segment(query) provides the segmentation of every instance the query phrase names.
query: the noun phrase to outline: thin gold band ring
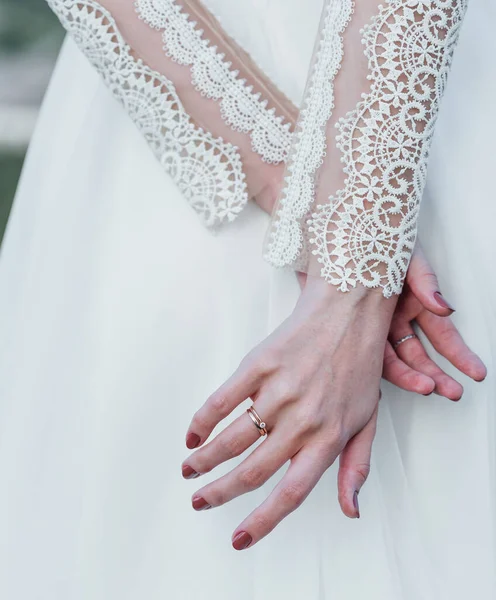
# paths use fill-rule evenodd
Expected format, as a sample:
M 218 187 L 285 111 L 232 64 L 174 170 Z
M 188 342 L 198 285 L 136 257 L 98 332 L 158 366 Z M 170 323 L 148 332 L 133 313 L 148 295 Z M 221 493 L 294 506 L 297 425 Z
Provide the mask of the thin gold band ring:
M 261 418 L 258 414 L 253 406 L 247 409 L 247 412 L 257 428 L 259 432 L 262 437 L 267 435 L 267 431 L 266 424 Z

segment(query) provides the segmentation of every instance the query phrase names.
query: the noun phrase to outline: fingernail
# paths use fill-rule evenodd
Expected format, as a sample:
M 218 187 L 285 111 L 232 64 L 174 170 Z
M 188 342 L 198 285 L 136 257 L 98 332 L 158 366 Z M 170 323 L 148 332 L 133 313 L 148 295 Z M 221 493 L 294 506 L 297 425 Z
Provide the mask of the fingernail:
M 232 544 L 235 550 L 242 550 L 247 548 L 252 542 L 252 538 L 247 532 L 243 531 L 237 534 L 232 541 Z
M 455 312 L 456 309 L 444 298 L 440 292 L 434 292 L 434 297 L 438 305 L 445 309 L 447 309 L 453 312 Z
M 201 475 L 190 466 L 188 465 L 183 465 L 182 468 L 182 474 L 185 479 L 193 479 Z
M 195 496 L 192 500 L 192 505 L 195 510 L 199 511 L 206 510 L 211 508 L 211 505 L 208 503 L 206 501 L 203 497 L 199 496 Z
M 189 449 L 193 449 L 197 447 L 200 443 L 200 438 L 197 434 L 193 433 L 189 433 L 187 436 L 186 441 L 186 445 Z
M 357 518 L 360 518 L 360 514 L 358 498 L 358 491 L 355 491 L 353 497 L 353 502 L 355 509 L 357 513 Z

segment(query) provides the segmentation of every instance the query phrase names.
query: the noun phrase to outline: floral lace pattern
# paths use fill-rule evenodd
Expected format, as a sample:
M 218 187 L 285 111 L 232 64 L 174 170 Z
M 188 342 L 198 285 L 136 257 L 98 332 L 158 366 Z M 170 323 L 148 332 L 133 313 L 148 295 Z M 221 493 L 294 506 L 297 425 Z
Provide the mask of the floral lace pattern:
M 193 85 L 201 94 L 220 102 L 221 117 L 233 130 L 250 134 L 253 149 L 266 163 L 277 164 L 286 160 L 290 149 L 292 136 L 289 125 L 281 116 L 277 116 L 274 108 L 267 109 L 268 102 L 262 99 L 245 80 L 239 78 L 239 72 L 231 68 L 232 64 L 225 60 L 225 56 L 203 36 L 203 32 L 175 0 L 135 0 L 135 6 L 140 18 L 154 29 L 163 32 L 164 50 L 169 58 L 180 64 L 191 67 Z
M 322 277 L 345 292 L 359 283 L 369 288 L 380 287 L 385 297 L 400 293 L 415 242 L 418 210 L 426 179 L 427 161 L 440 101 L 443 94 L 467 0 L 387 0 L 376 17 L 363 31 L 363 41 L 369 66 L 370 90 L 355 109 L 338 122 L 337 144 L 342 154 L 346 181 L 344 187 L 326 203 L 315 207 L 308 221 L 308 244 L 319 262 Z M 292 264 L 302 244 L 294 233 L 300 213 L 289 212 L 289 222 L 282 227 L 276 220 L 267 258 L 274 264 Z M 292 204 L 308 205 L 312 187 L 301 176 L 294 191 L 285 191 L 286 197 L 294 193 L 299 200 L 291 200 Z M 305 127 L 299 134 L 297 145 L 313 146 L 315 131 Z M 321 101 L 332 108 L 333 100 L 332 85 L 322 91 Z M 305 178 L 314 169 L 322 146 L 319 141 L 314 159 L 305 169 Z M 322 53 L 316 60 L 315 71 L 332 58 Z M 340 0 L 329 0 L 330 6 L 340 4 Z M 320 109 L 317 104 L 313 109 L 317 113 Z M 330 32 L 323 31 L 324 40 Z
M 333 81 L 339 70 L 343 56 L 343 44 L 342 35 L 351 18 L 354 4 L 352 0 L 329 2 L 324 16 L 322 37 L 316 54 L 315 65 L 305 96 L 293 140 L 294 146 L 287 162 L 286 184 L 283 191 L 273 220 L 266 257 L 269 262 L 275 266 L 291 264 L 297 268 L 300 262 L 306 262 L 306 247 L 303 220 L 310 210 L 314 199 L 314 181 L 316 172 L 322 164 L 326 146 L 326 126 L 332 114 L 334 93 Z
M 92 0 L 46 0 L 65 28 L 102 77 L 114 96 L 119 100 L 141 132 L 163 167 L 171 176 L 192 207 L 196 210 L 205 225 L 212 227 L 233 220 L 242 210 L 248 199 L 242 164 L 236 147 L 212 136 L 194 125 L 185 111 L 172 83 L 162 75 L 153 71 L 132 55 L 131 49 L 123 39 L 112 16 L 99 3 Z

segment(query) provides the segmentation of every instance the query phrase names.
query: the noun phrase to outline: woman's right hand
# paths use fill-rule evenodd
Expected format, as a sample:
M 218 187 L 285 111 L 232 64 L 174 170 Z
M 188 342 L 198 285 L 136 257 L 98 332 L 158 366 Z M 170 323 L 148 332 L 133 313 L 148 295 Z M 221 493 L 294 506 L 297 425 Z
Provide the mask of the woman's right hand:
M 414 333 L 414 324 L 420 328 L 436 351 L 451 362 L 460 372 L 478 382 L 483 381 L 487 373 L 485 365 L 477 355 L 467 346 L 452 320 L 451 315 L 455 312 L 452 306 L 445 300 L 440 292 L 437 278 L 421 247 L 417 246 L 413 255 L 404 288 L 394 314 L 385 351 L 383 377 L 392 383 L 403 389 L 425 395 L 434 393 L 454 401 L 460 400 L 464 390 L 460 383 L 443 371 L 429 356 L 420 340 L 416 337 L 402 343 L 395 349 L 395 342 Z
M 478 382 L 483 381 L 487 374 L 486 367 L 479 357 L 467 346 L 451 318 L 454 310 L 441 295 L 436 274 L 421 249 L 418 245 L 412 257 L 404 289 L 394 314 L 386 347 L 383 368 L 383 378 L 402 389 L 425 395 L 434 393 L 455 401 L 459 401 L 464 391 L 461 384 L 443 371 L 427 353 L 421 341 L 417 338 L 410 339 L 394 349 L 394 342 L 414 332 L 412 323 L 416 322 L 438 353 L 446 358 L 462 373 Z M 339 500 L 343 513 L 352 518 L 359 516 L 357 493 L 365 482 L 369 473 L 372 447 L 377 419 L 377 410 L 366 427 L 351 439 L 341 454 L 338 480 Z
M 383 373 L 383 378 L 400 388 L 410 392 L 426 395 L 434 393 L 454 401 L 460 400 L 464 390 L 459 382 L 444 372 L 428 354 L 423 344 L 417 337 L 412 338 L 395 348 L 395 342 L 414 333 L 414 325 L 419 326 L 430 343 L 439 354 L 447 359 L 462 373 L 478 382 L 483 381 L 487 374 L 486 367 L 479 357 L 467 346 L 451 318 L 455 310 L 442 296 L 437 278 L 421 247 L 417 244 L 411 260 L 404 287 L 394 314 L 385 350 Z M 306 274 L 298 273 L 298 279 L 302 289 L 306 281 Z

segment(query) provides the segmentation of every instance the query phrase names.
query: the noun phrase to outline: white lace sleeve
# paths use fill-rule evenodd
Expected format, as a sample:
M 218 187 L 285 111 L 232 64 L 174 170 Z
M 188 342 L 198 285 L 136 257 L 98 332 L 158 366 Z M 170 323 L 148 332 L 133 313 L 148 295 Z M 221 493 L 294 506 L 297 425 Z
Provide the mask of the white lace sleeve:
M 249 198 L 261 199 L 275 179 L 281 179 L 291 140 L 291 125 L 296 119 L 296 109 L 265 77 L 247 55 L 222 29 L 219 24 L 198 0 L 47 0 L 49 5 L 138 127 L 163 167 L 173 178 L 187 199 L 207 226 L 215 226 L 235 219 Z
M 266 244 L 266 258 L 276 266 L 290 265 L 300 270 L 317 273 L 344 292 L 359 284 L 371 288 L 381 288 L 385 297 L 400 293 L 415 242 L 417 217 L 425 182 L 428 156 L 437 115 L 468 0 L 385 0 L 381 6 L 378 0 L 326 0 L 321 28 L 302 108 L 288 162 L 284 189 L 276 206 Z

